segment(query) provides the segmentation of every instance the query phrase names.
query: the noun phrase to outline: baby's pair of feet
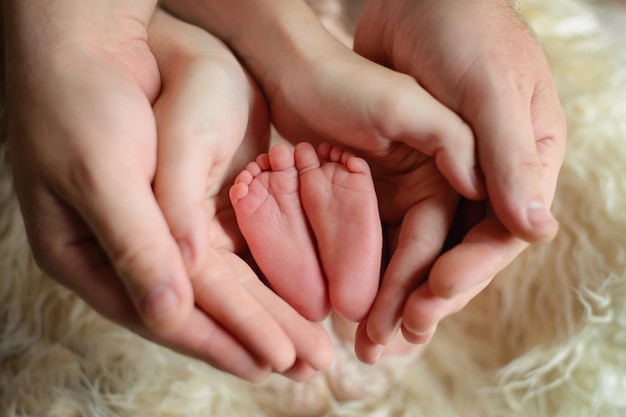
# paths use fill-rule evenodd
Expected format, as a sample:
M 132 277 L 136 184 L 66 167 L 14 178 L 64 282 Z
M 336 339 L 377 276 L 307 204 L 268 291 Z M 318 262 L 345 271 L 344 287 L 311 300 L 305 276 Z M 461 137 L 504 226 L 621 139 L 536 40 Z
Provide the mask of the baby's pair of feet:
M 257 264 L 275 292 L 308 319 L 318 321 L 327 315 L 331 307 L 342 317 L 353 322 L 362 321 L 366 316 L 376 295 L 379 284 L 382 244 L 382 231 L 376 195 L 370 170 L 366 161 L 350 153 L 327 143 L 320 145 L 317 151 L 308 143 L 300 143 L 292 151 L 287 145 L 279 144 L 247 165 L 246 169 L 240 173 L 230 191 L 230 196 L 241 231 Z
M 365 160 L 329 144 L 322 144 L 317 151 L 308 143 L 300 143 L 292 151 L 287 145 L 277 145 L 248 165 L 236 179 L 230 195 L 239 226 L 257 263 L 273 289 L 305 317 L 316 321 L 325 317 L 331 306 L 335 311 L 332 318 L 333 331 L 339 339 L 335 351 L 335 360 L 329 369 L 303 384 L 294 384 L 287 380 L 272 378 L 254 389 L 256 398 L 263 404 L 286 415 L 310 416 L 325 414 L 329 409 L 332 396 L 336 402 L 367 398 L 374 399 L 387 394 L 421 350 L 410 344 L 399 334 L 385 347 L 385 359 L 375 368 L 360 364 L 348 350 L 353 341 L 357 323 L 365 318 L 378 291 L 382 250 L 382 231 L 376 195 L 370 170 Z

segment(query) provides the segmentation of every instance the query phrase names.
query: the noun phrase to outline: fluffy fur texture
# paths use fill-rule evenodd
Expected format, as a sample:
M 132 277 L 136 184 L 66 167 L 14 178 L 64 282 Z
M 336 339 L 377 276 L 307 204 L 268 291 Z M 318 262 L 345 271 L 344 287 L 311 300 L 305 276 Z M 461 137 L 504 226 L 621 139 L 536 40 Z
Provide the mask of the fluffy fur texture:
M 562 229 L 554 242 L 527 250 L 461 313 L 444 321 L 424 356 L 414 362 L 389 396 L 346 402 L 335 402 L 322 376 L 301 387 L 281 380 L 269 386 L 255 387 L 145 341 L 97 316 L 74 296 L 41 275 L 32 262 L 7 170 L 3 165 L 0 186 L 0 416 L 97 417 L 270 416 L 283 412 L 299 415 L 317 403 L 317 412 L 332 416 L 555 417 L 626 416 L 626 186 L 626 47 L 626 3 L 607 0 L 528 0 L 522 3 L 523 11 L 542 39 L 551 62 L 568 120 L 569 136 L 568 149 L 554 208 Z M 345 384 L 359 384 L 371 370 L 361 368 L 345 373 Z M 344 348 L 340 347 L 335 367 L 352 366 Z

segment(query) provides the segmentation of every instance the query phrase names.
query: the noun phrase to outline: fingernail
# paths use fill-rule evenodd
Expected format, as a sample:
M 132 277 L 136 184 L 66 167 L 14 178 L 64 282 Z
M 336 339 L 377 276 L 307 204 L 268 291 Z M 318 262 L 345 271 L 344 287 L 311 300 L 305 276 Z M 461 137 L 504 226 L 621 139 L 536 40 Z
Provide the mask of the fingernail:
M 373 362 L 372 364 L 375 364 L 379 359 L 383 352 L 385 348 L 385 346 L 383 345 L 376 345 L 376 346 L 372 348 Z
M 414 330 L 408 329 L 405 325 L 404 328 L 406 332 L 407 330 L 410 335 L 405 334 L 405 338 L 411 343 L 418 344 L 423 344 L 428 343 L 434 334 L 438 326 L 438 322 L 430 327 L 424 330 Z
M 545 205 L 542 201 L 533 201 L 528 205 L 527 212 L 527 216 L 529 224 L 533 227 L 548 226 L 556 225 L 557 222 Z
M 164 317 L 170 315 L 179 305 L 179 301 L 177 296 L 172 287 L 166 284 L 162 284 L 154 287 L 149 290 L 140 297 L 138 303 L 141 314 L 147 321 L 158 321 Z
M 434 329 L 436 328 L 436 325 L 433 326 L 425 330 L 416 331 L 412 332 L 414 336 L 421 337 L 419 338 L 425 337 L 433 333 L 434 333 Z
M 189 269 L 192 263 L 192 252 L 189 244 L 185 241 L 179 241 L 178 244 L 184 264 Z
M 474 166 L 470 172 L 470 177 L 472 184 L 474 188 L 481 197 L 484 197 L 486 194 L 484 183 L 484 177 L 482 174 L 482 172 L 478 166 Z

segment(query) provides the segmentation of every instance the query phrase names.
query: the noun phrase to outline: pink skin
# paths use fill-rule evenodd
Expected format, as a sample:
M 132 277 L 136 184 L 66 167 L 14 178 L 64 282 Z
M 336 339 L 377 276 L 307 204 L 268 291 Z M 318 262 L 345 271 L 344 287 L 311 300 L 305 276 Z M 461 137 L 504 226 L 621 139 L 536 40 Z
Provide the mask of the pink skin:
M 330 309 L 325 278 L 317 257 L 317 251 L 312 231 L 306 219 L 299 198 L 300 186 L 293 153 L 286 145 L 277 145 L 267 154 L 260 155 L 255 161 L 248 164 L 245 170 L 240 173 L 230 191 L 230 196 L 236 215 L 238 224 L 259 267 L 268 280 L 273 289 L 307 319 L 318 321 L 323 319 Z
M 240 228 L 257 263 L 274 290 L 304 316 L 312 320 L 320 320 L 327 315 L 331 305 L 342 316 L 351 321 L 360 321 L 367 315 L 378 289 L 382 243 L 382 235 L 375 192 L 368 165 L 364 160 L 327 144 L 321 145 L 318 153 L 309 143 L 301 143 L 292 151 L 285 145 L 277 145 L 248 165 L 236 179 L 230 195 Z
M 375 191 L 369 167 L 365 161 L 350 153 L 326 143 L 320 144 L 317 154 L 309 143 L 299 143 L 295 149 L 296 166 L 300 175 L 300 198 L 318 243 L 320 259 L 328 280 L 331 305 L 345 319 L 356 322 L 364 320 L 375 298 L 379 283 L 382 248 L 382 230 Z

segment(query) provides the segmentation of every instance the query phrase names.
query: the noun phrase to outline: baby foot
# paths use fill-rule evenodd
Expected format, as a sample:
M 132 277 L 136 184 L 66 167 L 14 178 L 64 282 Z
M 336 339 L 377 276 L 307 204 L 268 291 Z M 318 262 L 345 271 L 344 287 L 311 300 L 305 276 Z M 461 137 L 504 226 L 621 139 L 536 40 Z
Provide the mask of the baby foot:
M 280 144 L 273 147 L 268 154 L 262 154 L 239 174 L 230 190 L 230 197 L 240 229 L 247 242 L 253 256 L 274 291 L 306 318 L 318 322 L 327 315 L 329 310 L 326 281 L 319 263 L 314 239 L 300 202 L 298 173 L 295 167 L 294 154 L 287 145 Z
M 330 302 L 333 308 L 346 319 L 357 322 L 364 319 L 370 308 L 378 289 L 380 272 L 382 249 L 382 232 L 376 195 L 369 167 L 364 160 L 327 143 L 320 145 L 317 154 L 311 144 L 301 143 L 295 147 L 295 162 L 300 178 L 300 196 L 301 202 L 316 239 L 322 266 L 328 281 Z

